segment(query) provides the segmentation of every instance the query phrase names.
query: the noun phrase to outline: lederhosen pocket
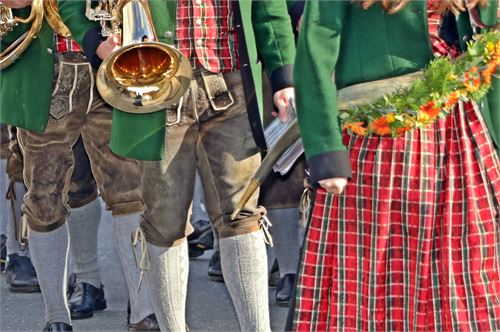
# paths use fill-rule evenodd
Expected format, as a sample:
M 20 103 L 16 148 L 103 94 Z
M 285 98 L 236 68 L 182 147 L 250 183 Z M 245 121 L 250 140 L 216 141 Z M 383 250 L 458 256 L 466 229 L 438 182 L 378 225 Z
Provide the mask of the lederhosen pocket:
M 60 119 L 66 115 L 73 112 L 76 107 L 75 94 L 85 85 L 84 81 L 88 79 L 82 71 L 84 66 L 88 65 L 84 62 L 74 62 L 76 63 L 67 62 L 57 58 L 54 64 L 54 80 L 50 112 L 51 116 L 56 119 Z

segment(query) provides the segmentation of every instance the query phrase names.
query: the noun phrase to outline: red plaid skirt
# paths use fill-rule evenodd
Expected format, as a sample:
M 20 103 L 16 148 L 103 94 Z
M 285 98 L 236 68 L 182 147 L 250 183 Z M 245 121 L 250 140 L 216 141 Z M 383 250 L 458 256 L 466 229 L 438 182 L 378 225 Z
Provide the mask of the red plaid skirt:
M 351 330 L 402 331 L 427 331 L 431 330 L 452 331 L 500 331 L 500 282 L 499 265 L 500 243 L 499 238 L 500 164 L 478 108 L 470 103 L 460 105 L 446 118 L 425 129 L 414 130 L 399 138 L 373 136 L 365 137 L 344 135 L 344 142 L 348 148 L 354 175 L 341 196 L 334 196 L 321 189 L 317 191 L 304 246 L 299 274 L 294 322 L 294 330 L 305 331 Z

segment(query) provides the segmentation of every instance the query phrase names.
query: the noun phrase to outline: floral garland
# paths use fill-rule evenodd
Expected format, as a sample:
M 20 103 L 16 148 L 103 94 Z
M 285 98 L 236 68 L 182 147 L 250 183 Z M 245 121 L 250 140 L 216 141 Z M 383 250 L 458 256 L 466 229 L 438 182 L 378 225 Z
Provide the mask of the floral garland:
M 486 95 L 491 85 L 491 77 L 499 77 L 495 72 L 500 65 L 500 31 L 491 31 L 476 36 L 467 46 L 468 52 L 453 62 L 444 57 L 434 59 L 423 72 L 423 78 L 415 80 L 408 88 L 398 90 L 391 94 L 380 99 L 373 103 L 364 105 L 354 109 L 340 112 L 342 127 L 351 133 L 363 136 L 373 133 L 379 135 L 397 137 L 412 129 L 425 127 L 446 116 L 455 106 L 460 101 L 479 101 Z

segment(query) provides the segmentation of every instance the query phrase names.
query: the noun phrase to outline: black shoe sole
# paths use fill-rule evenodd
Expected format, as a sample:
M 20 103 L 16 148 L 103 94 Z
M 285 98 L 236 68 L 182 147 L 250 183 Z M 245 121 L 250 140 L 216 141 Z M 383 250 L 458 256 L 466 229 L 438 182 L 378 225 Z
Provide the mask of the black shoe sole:
M 280 301 L 276 300 L 276 304 L 281 307 L 290 307 L 290 300 L 282 301 Z
M 210 250 L 213 249 L 213 246 L 208 246 L 204 244 L 200 243 L 189 243 L 188 246 L 189 247 L 188 252 L 189 258 L 196 258 L 203 255 L 206 250 Z
M 107 304 L 105 300 L 103 302 L 97 303 L 94 310 L 90 312 L 86 312 L 72 311 L 70 310 L 71 318 L 76 320 L 81 319 L 85 319 L 93 317 L 94 312 L 101 311 L 105 310 L 107 308 Z
M 209 279 L 216 282 L 224 282 L 224 277 L 221 275 L 212 275 L 208 274 Z
M 195 245 L 193 245 L 189 244 L 188 254 L 189 258 L 196 258 L 203 255 L 205 250 L 206 249 L 199 248 Z
M 9 285 L 9 291 L 13 292 L 14 293 L 31 293 L 40 292 L 40 290 L 39 286 L 13 286 Z

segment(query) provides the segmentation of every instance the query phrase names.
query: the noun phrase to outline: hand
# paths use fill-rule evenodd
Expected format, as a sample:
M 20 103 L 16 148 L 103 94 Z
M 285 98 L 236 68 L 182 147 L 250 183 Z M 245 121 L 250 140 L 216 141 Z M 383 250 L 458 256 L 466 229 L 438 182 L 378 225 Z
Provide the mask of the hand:
M 300 32 L 301 28 L 303 15 L 301 15 L 297 22 L 296 27 L 296 31 L 299 32 Z
M 294 89 L 293 87 L 288 87 L 275 92 L 273 99 L 275 105 L 278 109 L 279 113 L 273 112 L 272 113 L 273 116 L 278 116 L 278 114 L 281 121 L 282 122 L 286 122 L 288 119 L 288 106 L 290 102 L 290 98 L 292 98 L 295 96 Z
M 112 35 L 114 36 L 110 36 L 97 47 L 96 52 L 96 54 L 102 61 L 115 51 L 121 47 L 121 37 L 117 35 Z
M 13 9 L 17 9 L 26 7 L 30 5 L 31 5 L 32 0 L 2 0 L 1 2 L 6 6 Z
M 343 177 L 338 177 L 336 178 L 331 178 L 318 181 L 318 182 L 322 188 L 323 187 L 327 192 L 335 194 L 341 194 L 343 191 L 347 183 L 347 178 Z

